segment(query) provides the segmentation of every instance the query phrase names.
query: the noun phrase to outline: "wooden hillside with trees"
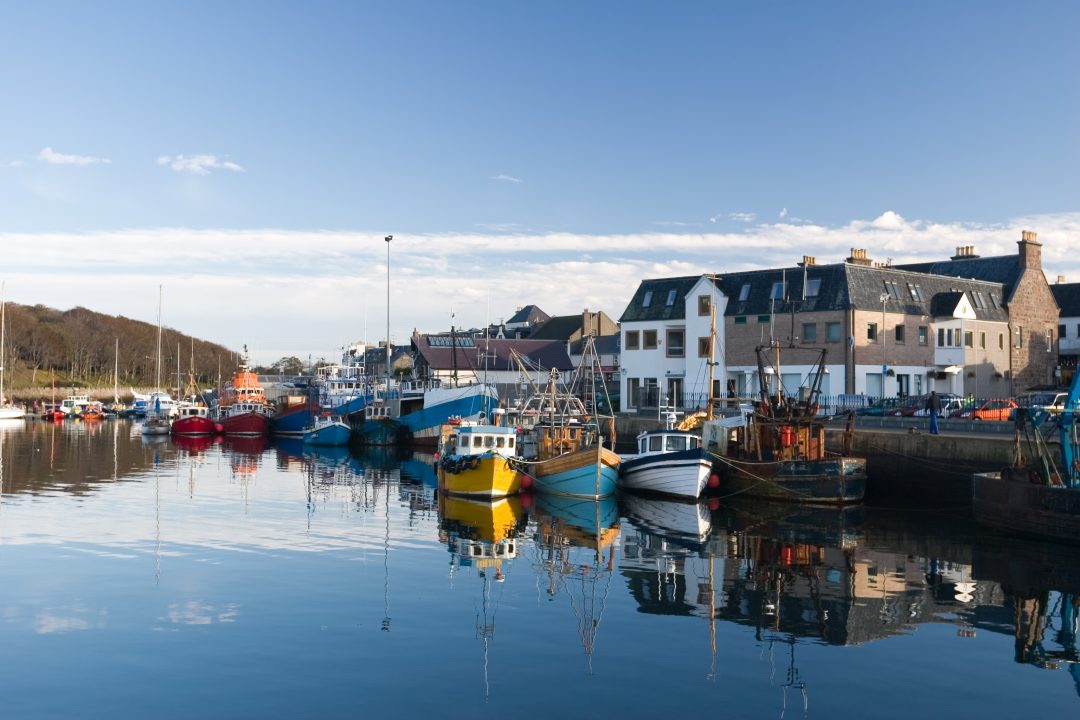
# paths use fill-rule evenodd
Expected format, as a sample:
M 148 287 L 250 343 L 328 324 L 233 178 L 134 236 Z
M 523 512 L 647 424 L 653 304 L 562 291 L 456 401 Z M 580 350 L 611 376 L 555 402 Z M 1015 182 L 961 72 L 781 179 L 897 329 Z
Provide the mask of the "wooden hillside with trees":
M 1 359 L 5 370 L 5 387 L 12 396 L 50 387 L 54 373 L 57 386 L 64 388 L 112 387 L 117 356 L 116 344 L 119 339 L 118 380 L 120 387 L 150 387 L 154 384 L 157 325 L 118 316 L 111 316 L 78 307 L 64 312 L 41 305 L 27 306 L 8 302 L 6 306 L 5 357 Z M 162 328 L 162 384 L 167 387 L 176 385 L 178 346 L 181 373 L 186 382 L 193 365 L 196 382 L 203 387 L 216 385 L 219 371 L 230 374 L 237 363 L 237 354 L 221 345 L 192 338 L 173 329 Z

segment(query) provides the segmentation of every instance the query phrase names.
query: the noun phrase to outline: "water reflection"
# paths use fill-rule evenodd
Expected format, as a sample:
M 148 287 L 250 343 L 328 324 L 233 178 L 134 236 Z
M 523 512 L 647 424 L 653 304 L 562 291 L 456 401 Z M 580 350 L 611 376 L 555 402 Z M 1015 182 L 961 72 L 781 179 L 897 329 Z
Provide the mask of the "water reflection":
M 977 533 L 964 516 L 857 508 L 816 510 L 760 501 L 707 506 L 629 496 L 597 502 L 537 495 L 484 504 L 437 494 L 430 456 L 371 455 L 280 440 L 271 443 L 170 439 L 146 446 L 126 422 L 52 424 L 0 424 L 0 638 L 41 686 L 59 658 L 72 658 L 63 677 L 81 677 L 99 692 L 121 693 L 113 678 L 123 676 L 190 711 L 179 689 L 156 679 L 191 672 L 193 656 L 238 656 L 257 648 L 238 668 L 251 668 L 243 683 L 320 689 L 277 713 L 260 705 L 254 690 L 223 713 L 232 716 L 335 716 L 326 687 L 362 688 L 373 707 L 389 714 L 433 714 L 443 710 L 438 698 L 456 697 L 452 715 L 491 716 L 498 698 L 498 714 L 531 716 L 537 709 L 518 689 L 542 672 L 578 703 L 582 713 L 625 716 L 714 709 L 720 691 L 733 716 L 755 717 L 802 705 L 807 715 L 838 716 L 875 699 L 882 686 L 843 681 L 892 665 L 898 687 L 920 687 L 920 695 L 946 709 L 957 685 L 970 689 L 973 711 L 1012 716 L 1034 675 L 1041 677 L 1040 705 L 1059 714 L 1075 713 L 1080 559 L 1068 548 Z M 73 693 L 60 712 L 40 712 L 42 699 L 11 678 L 1 683 L 13 716 L 83 716 Z M 138 658 L 154 658 L 154 673 L 138 673 L 99 649 L 120 637 Z M 410 674 L 434 685 L 426 698 L 403 696 L 392 680 Z M 215 697 L 236 697 L 238 684 L 207 673 L 196 680 Z M 910 717 L 926 710 L 900 692 L 888 697 L 891 715 Z M 458 693 L 462 682 L 481 685 L 484 692 Z M 642 648 L 663 662 L 642 663 Z M 1035 673 L 1032 668 L 1056 668 L 1072 673 Z M 848 647 L 873 643 L 873 653 Z M 907 663 L 915 655 L 933 662 Z
M 618 508 L 614 496 L 597 501 L 540 494 L 535 499 L 536 530 L 534 537 L 539 571 L 546 574 L 549 601 L 561 596 L 567 598 L 578 624 L 578 634 L 586 657 L 588 674 L 593 672 L 592 659 L 615 568 L 616 542 L 620 532 Z
M 1015 662 L 1051 670 L 1066 669 L 1071 676 L 1076 692 L 1080 697 L 1080 653 L 1077 639 L 1080 596 L 1080 561 L 1076 556 L 1076 548 L 1045 542 L 986 534 L 981 536 L 974 549 L 974 577 L 981 581 L 991 581 L 1000 585 L 1006 605 L 1011 604 Z M 982 622 L 984 627 L 998 632 L 1000 625 Z
M 490 697 L 489 660 L 490 644 L 495 635 L 497 614 L 502 598 L 502 584 L 506 581 L 512 561 L 518 557 L 518 538 L 525 528 L 527 520 L 519 498 L 513 497 L 486 502 L 445 495 L 439 496 L 440 541 L 446 544 L 451 554 L 450 573 L 451 581 L 474 568 L 480 584 L 480 598 L 476 606 L 475 635 L 482 641 L 484 694 L 485 698 Z

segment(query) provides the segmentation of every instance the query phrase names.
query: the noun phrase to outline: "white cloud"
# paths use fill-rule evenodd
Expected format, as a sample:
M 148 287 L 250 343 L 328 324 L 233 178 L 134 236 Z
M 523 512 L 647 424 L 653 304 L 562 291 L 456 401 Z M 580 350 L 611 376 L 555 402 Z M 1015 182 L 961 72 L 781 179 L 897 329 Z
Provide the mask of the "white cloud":
M 97 164 L 109 164 L 112 160 L 91 156 L 85 156 L 59 153 L 50 147 L 46 147 L 39 152 L 38 159 L 49 164 L 85 166 Z
M 190 156 L 181 155 L 171 156 L 160 156 L 157 160 L 158 165 L 168 166 L 172 171 L 180 173 L 189 173 L 199 175 L 208 175 L 213 170 L 221 169 L 236 172 L 243 172 L 244 168 L 238 164 L 230 161 L 220 160 L 214 154 L 201 154 Z
M 782 219 L 786 218 L 788 214 L 788 209 L 785 207 L 781 209 L 779 213 L 779 217 Z
M 734 221 L 745 223 L 752 223 L 756 218 L 756 214 L 747 212 L 737 212 L 735 213 L 730 213 L 729 218 Z
M 7 167 L 14 168 L 20 168 L 26 166 L 26 162 L 22 160 L 14 160 L 7 163 Z
M 505 182 L 516 184 L 524 182 L 519 178 L 504 174 L 500 174 L 492 177 L 491 179 L 496 181 Z
M 1039 231 L 1046 274 L 1052 279 L 1059 273 L 1080 281 L 1080 257 L 1073 250 L 1080 235 L 1080 213 L 1017 218 L 1003 224 L 941 223 L 906 219 L 892 211 L 870 221 L 856 220 L 835 227 L 787 222 L 753 224 L 730 232 L 661 231 L 637 234 L 589 235 L 566 233 L 481 232 L 413 235 L 397 231 L 391 249 L 391 332 L 394 343 L 406 342 L 412 330 L 433 331 L 448 328 L 451 303 L 461 325 L 478 327 L 512 313 L 514 307 L 535 303 L 551 315 L 573 314 L 588 306 L 617 318 L 643 278 L 793 266 L 807 253 L 821 264 L 843 261 L 852 248 L 866 248 L 871 259 L 906 263 L 948 258 L 957 246 L 972 245 L 980 256 L 1014 255 L 1022 228 Z M 75 234 L 0 233 L 0 247 L 4 247 L 8 299 L 22 304 L 44 304 L 63 309 L 81 305 L 102 312 L 155 322 L 158 282 L 164 283 L 164 323 L 178 330 L 237 349 L 248 343 L 257 362 L 269 362 L 285 355 L 337 358 L 341 344 L 353 339 L 381 340 L 386 329 L 386 233 L 163 228 Z M 88 299 L 81 279 L 92 273 L 99 289 Z M 358 297 L 357 303 L 324 303 L 326 297 Z M 324 308 L 318 320 L 312 320 L 310 307 Z M 477 277 L 498 278 L 497 282 L 478 284 Z

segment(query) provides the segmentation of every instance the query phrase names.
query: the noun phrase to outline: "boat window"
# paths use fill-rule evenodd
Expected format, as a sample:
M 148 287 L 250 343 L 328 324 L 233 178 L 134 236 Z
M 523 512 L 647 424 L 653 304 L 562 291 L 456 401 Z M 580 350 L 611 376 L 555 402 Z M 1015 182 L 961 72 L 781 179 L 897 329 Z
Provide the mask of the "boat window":
M 701 445 L 700 438 L 695 436 L 690 438 L 690 449 L 698 449 Z
M 506 438 L 500 436 L 500 437 L 496 438 L 496 447 L 501 448 L 505 447 L 506 443 Z
M 642 438 L 639 442 L 639 452 L 642 453 L 646 452 L 648 449 L 648 438 Z
M 483 437 L 478 435 L 473 437 L 473 447 L 479 448 L 483 446 Z
M 685 444 L 683 436 L 666 436 L 666 451 L 680 451 L 685 449 Z
M 513 449 L 515 444 L 515 438 L 511 436 L 508 440 L 507 447 L 511 449 Z
M 490 436 L 484 436 L 484 447 L 489 448 L 494 447 L 495 441 L 494 437 Z
M 662 443 L 663 439 L 662 436 L 651 436 L 649 439 L 649 451 L 662 451 Z

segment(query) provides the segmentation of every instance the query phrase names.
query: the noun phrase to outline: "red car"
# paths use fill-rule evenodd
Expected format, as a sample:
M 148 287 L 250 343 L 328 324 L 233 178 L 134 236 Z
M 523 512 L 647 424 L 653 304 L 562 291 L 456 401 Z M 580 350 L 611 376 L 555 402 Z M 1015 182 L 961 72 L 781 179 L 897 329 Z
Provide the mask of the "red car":
M 973 410 L 973 420 L 1002 421 L 1009 420 L 1012 416 L 1013 411 L 1018 407 L 1017 403 L 1011 399 L 995 398 L 986 401 L 981 405 Z

